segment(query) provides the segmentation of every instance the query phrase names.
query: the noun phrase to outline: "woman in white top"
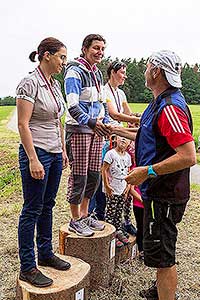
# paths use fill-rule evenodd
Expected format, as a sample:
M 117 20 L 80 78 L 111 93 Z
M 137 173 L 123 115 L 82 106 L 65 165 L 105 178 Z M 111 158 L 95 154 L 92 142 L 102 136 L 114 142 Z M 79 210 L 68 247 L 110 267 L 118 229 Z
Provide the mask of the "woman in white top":
M 134 116 L 131 110 L 127 101 L 126 96 L 122 89 L 119 88 L 119 86 L 123 85 L 126 78 L 127 78 L 126 73 L 126 66 L 123 62 L 115 61 L 109 65 L 109 66 L 107 70 L 108 80 L 108 81 L 105 86 L 105 95 L 109 113 L 110 117 L 110 121 L 112 125 L 121 125 L 122 127 L 122 122 L 137 123 L 139 123 L 140 119 L 139 117 Z

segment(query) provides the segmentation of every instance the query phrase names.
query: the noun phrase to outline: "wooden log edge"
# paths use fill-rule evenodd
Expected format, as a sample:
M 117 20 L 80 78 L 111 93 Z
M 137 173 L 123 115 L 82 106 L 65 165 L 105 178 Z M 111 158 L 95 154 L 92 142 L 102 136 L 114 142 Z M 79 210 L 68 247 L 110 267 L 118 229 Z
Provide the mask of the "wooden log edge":
M 61 255 L 65 255 L 65 240 L 66 238 L 69 234 L 69 232 L 65 230 L 62 230 L 62 226 L 59 231 L 59 252 Z

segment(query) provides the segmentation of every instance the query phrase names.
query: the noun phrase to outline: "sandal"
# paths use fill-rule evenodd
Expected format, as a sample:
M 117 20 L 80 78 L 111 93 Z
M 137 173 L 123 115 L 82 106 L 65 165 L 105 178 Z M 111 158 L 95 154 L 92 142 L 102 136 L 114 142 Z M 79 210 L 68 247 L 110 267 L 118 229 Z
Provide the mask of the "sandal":
M 117 238 L 116 239 L 116 248 L 119 248 L 123 247 L 124 244 Z
M 117 231 L 116 236 L 119 240 L 120 241 L 125 245 L 127 245 L 129 242 L 128 238 L 124 235 L 122 231 Z

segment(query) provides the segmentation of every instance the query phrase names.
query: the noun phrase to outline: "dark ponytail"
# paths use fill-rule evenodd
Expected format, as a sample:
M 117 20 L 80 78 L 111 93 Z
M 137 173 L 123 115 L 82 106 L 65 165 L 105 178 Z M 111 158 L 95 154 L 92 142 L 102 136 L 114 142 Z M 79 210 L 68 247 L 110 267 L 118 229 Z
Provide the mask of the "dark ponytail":
M 34 51 L 30 53 L 29 58 L 32 62 L 36 62 L 35 57 L 37 53 L 37 51 Z

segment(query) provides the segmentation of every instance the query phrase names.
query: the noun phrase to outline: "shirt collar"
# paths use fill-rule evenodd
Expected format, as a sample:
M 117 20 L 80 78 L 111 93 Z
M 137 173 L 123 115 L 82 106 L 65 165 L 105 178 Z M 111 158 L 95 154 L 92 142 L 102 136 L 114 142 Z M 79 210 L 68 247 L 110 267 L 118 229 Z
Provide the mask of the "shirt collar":
M 178 88 L 170 87 L 168 88 L 164 91 L 155 99 L 157 103 L 158 102 L 162 100 L 162 99 L 167 97 L 176 92 L 179 90 Z

